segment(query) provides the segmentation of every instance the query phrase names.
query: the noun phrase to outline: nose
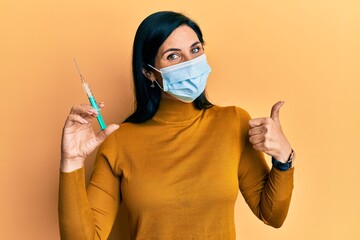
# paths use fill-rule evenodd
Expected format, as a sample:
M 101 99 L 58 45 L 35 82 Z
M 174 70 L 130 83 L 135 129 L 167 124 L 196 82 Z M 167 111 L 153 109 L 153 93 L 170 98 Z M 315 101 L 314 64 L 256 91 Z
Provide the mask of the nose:
M 190 53 L 183 53 L 183 57 L 182 62 L 185 62 L 190 60 L 194 57 L 193 56 L 192 57 Z

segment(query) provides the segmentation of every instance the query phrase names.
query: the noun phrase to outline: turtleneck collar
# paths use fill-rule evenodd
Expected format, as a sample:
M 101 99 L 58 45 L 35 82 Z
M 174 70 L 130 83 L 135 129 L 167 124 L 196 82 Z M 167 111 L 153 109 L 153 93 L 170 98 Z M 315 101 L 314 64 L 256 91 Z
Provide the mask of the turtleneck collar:
M 158 109 L 155 115 L 154 114 L 153 120 L 156 121 L 166 123 L 182 123 L 191 122 L 198 118 L 202 112 L 202 110 L 199 110 L 194 107 L 193 103 L 185 103 L 181 101 L 172 99 L 164 98 L 162 98 Z

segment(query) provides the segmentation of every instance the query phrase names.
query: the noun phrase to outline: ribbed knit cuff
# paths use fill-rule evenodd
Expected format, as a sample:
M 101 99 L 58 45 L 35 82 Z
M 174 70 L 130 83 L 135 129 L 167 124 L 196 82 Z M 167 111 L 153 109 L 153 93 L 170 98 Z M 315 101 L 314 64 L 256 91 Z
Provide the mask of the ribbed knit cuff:
M 82 159 L 78 159 L 80 160 L 74 160 L 70 161 L 62 160 L 60 162 L 60 168 L 61 172 L 71 172 L 77 170 L 81 168 L 83 168 L 84 164 L 84 160 Z

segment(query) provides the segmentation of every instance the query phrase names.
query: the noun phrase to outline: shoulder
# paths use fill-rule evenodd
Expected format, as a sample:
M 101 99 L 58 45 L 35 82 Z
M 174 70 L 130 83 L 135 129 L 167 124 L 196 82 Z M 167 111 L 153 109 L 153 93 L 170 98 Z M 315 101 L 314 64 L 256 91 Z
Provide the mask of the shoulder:
M 113 170 L 115 172 L 120 172 L 122 161 L 121 163 L 121 158 L 119 158 L 121 152 L 123 152 L 124 148 L 126 148 L 125 143 L 128 142 L 129 128 L 129 124 L 127 123 L 122 123 L 121 125 L 120 123 L 120 128 L 116 130 L 108 136 L 107 137 L 100 145 L 97 152 L 97 159 L 105 159 L 108 161 L 109 165 Z
M 249 121 L 251 118 L 248 112 L 244 109 L 240 107 L 236 106 L 219 106 L 215 105 L 205 111 L 204 117 L 210 121 L 213 125 L 221 128 L 222 129 L 231 129 L 235 132 L 240 134 L 242 136 L 246 136 L 249 128 Z
M 119 130 L 118 128 L 117 130 L 113 132 L 113 133 L 106 137 L 106 139 L 100 144 L 98 152 L 107 153 L 113 152 L 116 148 L 113 146 L 117 144 L 117 133 Z
M 223 118 L 230 118 L 239 120 L 241 122 L 248 122 L 251 118 L 249 113 L 244 109 L 240 107 L 236 106 L 221 106 L 215 105 L 212 107 L 205 110 L 211 115 L 219 116 Z
M 141 124 L 127 123 L 121 123 L 119 128 L 109 135 L 101 145 L 101 147 L 112 147 L 119 144 L 131 133 L 132 133 L 132 129 L 136 127 Z

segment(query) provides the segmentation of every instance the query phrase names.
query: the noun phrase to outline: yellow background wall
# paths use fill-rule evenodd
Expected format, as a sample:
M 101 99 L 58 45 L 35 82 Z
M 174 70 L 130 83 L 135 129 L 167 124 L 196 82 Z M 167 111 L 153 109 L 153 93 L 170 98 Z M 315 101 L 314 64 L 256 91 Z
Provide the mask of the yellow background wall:
M 206 52 L 213 71 L 210 76 L 207 90 L 210 99 L 218 105 L 238 105 L 248 110 L 253 117 L 268 116 L 272 105 L 278 100 L 287 101 L 280 112 L 283 129 L 297 152 L 295 183 L 293 198 L 287 220 L 281 229 L 273 229 L 256 220 L 240 195 L 236 205 L 237 239 L 302 239 L 360 239 L 359 219 L 360 213 L 359 135 L 360 111 L 359 83 L 360 73 L 360 2 L 356 0 L 255 1 L 231 0 L 218 1 L 166 0 L 151 1 L 143 0 L 102 1 L 98 0 L 61 1 L 34 0 L 30 1 L 12 0 L 0 0 L 0 7 L 0 154 L 0 239 L 59 239 L 57 215 L 57 194 L 59 170 L 61 130 L 66 117 L 72 105 L 87 102 L 78 77 L 72 58 L 76 57 L 84 75 L 90 84 L 98 100 L 107 102 L 103 114 L 107 123 L 120 122 L 133 110 L 130 63 L 132 42 L 137 27 L 146 16 L 158 10 L 173 10 L 182 12 L 195 19 L 202 28 L 206 42 Z M 126 216 L 122 210 L 117 223 L 123 227 L 115 227 L 110 239 L 126 239 Z M 86 168 L 89 177 L 94 155 L 90 155 Z

